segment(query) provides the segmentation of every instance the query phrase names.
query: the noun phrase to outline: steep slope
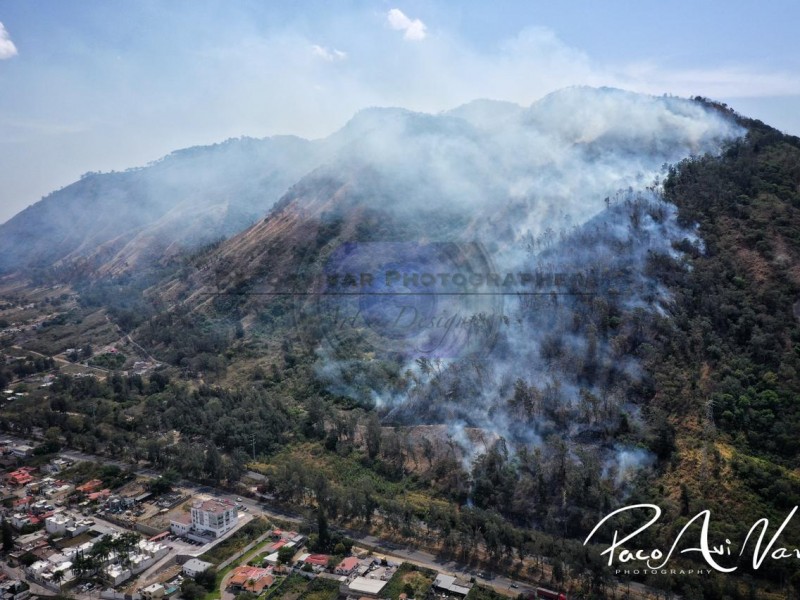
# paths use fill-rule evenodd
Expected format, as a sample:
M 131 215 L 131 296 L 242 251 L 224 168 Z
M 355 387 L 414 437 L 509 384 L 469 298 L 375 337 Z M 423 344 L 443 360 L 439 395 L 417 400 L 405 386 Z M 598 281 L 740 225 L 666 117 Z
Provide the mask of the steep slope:
M 0 271 L 56 266 L 66 274 L 111 274 L 147 265 L 185 249 L 191 249 L 241 230 L 269 209 L 288 187 L 317 163 L 316 148 L 312 142 L 291 137 L 279 137 L 262 140 L 248 139 L 230 140 L 221 144 L 178 151 L 146 167 L 104 174 L 91 173 L 24 210 L 0 227 Z
M 640 413 L 653 392 L 641 368 L 661 318 L 668 312 L 672 297 L 647 270 L 654 255 L 681 265 L 685 257 L 674 245 L 695 249 L 701 245 L 692 227 L 678 224 L 676 207 L 662 201 L 653 180 L 668 173 L 662 166 L 698 152 L 715 152 L 742 131 L 730 116 L 698 102 L 643 96 L 619 91 L 575 88 L 549 96 L 523 112 L 501 106 L 497 121 L 486 118 L 494 104 L 480 104 L 460 111 L 481 126 L 451 114 L 432 116 L 396 109 L 363 111 L 326 142 L 338 148 L 335 157 L 293 186 L 266 218 L 212 250 L 179 277 L 152 290 L 151 297 L 195 311 L 228 332 L 237 321 L 247 341 L 257 346 L 289 333 L 301 339 L 314 360 L 315 378 L 329 393 L 360 406 L 377 409 L 388 424 L 421 425 L 443 424 L 471 462 L 481 451 L 464 432 L 476 428 L 494 440 L 502 438 L 516 450 L 537 445 L 548 457 L 566 451 L 575 464 L 591 464 L 618 496 L 635 473 L 654 462 L 657 438 Z M 163 324 L 157 319 L 140 333 L 160 344 Z M 494 502 L 480 492 L 472 500 L 487 507 Z M 523 519 L 529 507 L 511 509 L 505 509 Z

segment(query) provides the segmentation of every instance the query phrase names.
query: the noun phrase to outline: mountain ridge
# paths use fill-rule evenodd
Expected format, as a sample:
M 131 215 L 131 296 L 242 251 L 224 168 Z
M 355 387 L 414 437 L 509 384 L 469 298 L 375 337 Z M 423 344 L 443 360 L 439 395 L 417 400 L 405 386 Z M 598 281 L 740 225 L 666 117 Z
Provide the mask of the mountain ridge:
M 691 152 L 703 148 L 705 131 L 691 132 L 692 120 L 698 122 L 705 108 L 689 100 L 660 98 L 607 89 L 572 88 L 548 95 L 527 108 L 496 101 L 478 100 L 434 116 L 398 108 L 369 108 L 358 112 L 340 129 L 326 138 L 311 141 L 293 136 L 278 136 L 264 139 L 240 138 L 209 146 L 181 149 L 145 166 L 121 172 L 91 173 L 20 212 L 0 227 L 0 272 L 54 267 L 73 276 L 114 276 L 140 266 L 153 267 L 186 249 L 190 251 L 216 239 L 232 236 L 264 216 L 292 185 L 321 165 L 369 164 L 390 176 L 404 169 L 397 184 L 409 186 L 409 198 L 427 196 L 429 201 L 450 195 L 473 205 L 488 195 L 503 195 L 501 188 L 516 184 L 522 194 L 533 184 L 525 171 L 550 162 L 575 170 L 567 161 L 570 156 L 553 154 L 552 145 L 580 144 L 596 159 L 628 144 L 630 157 L 649 152 L 675 159 L 682 157 L 677 130 L 692 134 Z M 639 134 L 629 127 L 620 137 L 604 138 L 602 132 L 613 130 L 634 113 L 642 124 L 656 105 L 664 105 L 672 120 L 654 124 L 662 134 Z M 574 122 L 566 136 L 558 141 L 551 123 L 564 121 L 568 114 Z M 571 114 L 581 102 L 594 104 L 598 110 L 584 109 L 577 121 Z M 596 134 L 590 139 L 575 133 L 590 127 Z M 720 122 L 713 125 L 720 135 L 731 135 Z M 628 103 L 625 111 L 614 110 L 613 103 Z

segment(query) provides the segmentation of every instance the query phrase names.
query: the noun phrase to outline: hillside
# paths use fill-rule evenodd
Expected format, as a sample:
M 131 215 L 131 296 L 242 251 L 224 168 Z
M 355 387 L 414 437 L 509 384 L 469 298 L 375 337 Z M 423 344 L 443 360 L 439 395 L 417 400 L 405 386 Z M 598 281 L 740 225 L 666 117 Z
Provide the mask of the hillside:
M 270 476 L 265 491 L 290 505 L 324 509 L 333 519 L 430 546 L 453 559 L 479 561 L 535 578 L 542 575 L 541 555 L 565 585 L 600 597 L 612 576 L 604 563 L 580 543 L 599 517 L 622 505 L 649 501 L 663 507 L 663 524 L 644 535 L 642 545 L 666 548 L 689 518 L 705 508 L 713 512 L 712 538 L 740 541 L 758 517 L 778 524 L 800 499 L 797 449 L 800 354 L 800 141 L 711 102 L 642 96 L 616 90 L 576 88 L 555 93 L 526 109 L 482 100 L 437 116 L 390 108 L 361 111 L 340 131 L 315 144 L 322 159 L 313 167 L 295 165 L 275 203 L 223 241 L 175 253 L 172 267 L 159 277 L 99 278 L 77 286 L 80 303 L 124 319 L 125 332 L 167 367 L 145 376 L 117 373 L 100 382 L 60 376 L 48 391 L 3 407 L 4 426 L 55 428 L 67 443 L 176 470 L 198 480 L 233 483 L 249 465 Z M 659 576 L 648 583 L 693 598 L 743 598 L 756 591 L 745 578 L 713 575 L 702 579 Z M 749 547 L 737 575 L 753 575 L 759 591 L 787 592 L 796 579 L 790 561 L 772 561 L 756 571 L 745 565 Z M 800 529 L 792 522 L 781 543 L 800 545 Z
M 183 251 L 191 250 L 239 231 L 265 213 L 292 183 L 316 164 L 314 144 L 298 138 L 278 137 L 261 140 L 241 138 L 206 147 L 198 147 L 177 151 L 145 167 L 110 173 L 87 173 L 78 181 L 49 195 L 0 226 L 0 273 L 23 269 L 57 269 L 62 277 L 112 275 L 160 264 Z

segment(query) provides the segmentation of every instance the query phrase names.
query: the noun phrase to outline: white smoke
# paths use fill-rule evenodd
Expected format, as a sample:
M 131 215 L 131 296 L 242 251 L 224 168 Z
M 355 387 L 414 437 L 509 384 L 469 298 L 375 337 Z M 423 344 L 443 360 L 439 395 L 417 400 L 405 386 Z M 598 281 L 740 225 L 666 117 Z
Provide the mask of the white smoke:
M 475 427 L 516 444 L 539 445 L 554 435 L 572 445 L 592 447 L 606 465 L 606 474 L 619 486 L 651 461 L 645 450 L 607 441 L 620 430 L 642 439 L 644 427 L 628 394 L 643 375 L 638 353 L 650 320 L 668 315 L 671 298 L 662 284 L 648 276 L 648 260 L 659 255 L 682 259 L 674 244 L 681 242 L 702 248 L 695 229 L 678 226 L 676 208 L 662 200 L 657 182 L 665 177 L 667 165 L 696 154 L 714 153 L 743 132 L 728 115 L 698 102 L 670 97 L 643 96 L 613 89 L 570 88 L 550 95 L 526 109 L 503 103 L 481 101 L 436 116 L 395 109 L 372 109 L 360 112 L 340 131 L 321 143 L 325 155 L 338 158 L 322 170 L 331 177 L 358 167 L 372 174 L 368 182 L 352 182 L 352 192 L 374 208 L 403 223 L 418 224 L 419 242 L 442 241 L 477 242 L 485 248 L 498 272 L 574 272 L 596 281 L 589 297 L 576 287 L 547 289 L 567 293 L 554 302 L 548 297 L 506 297 L 502 314 L 507 321 L 490 352 L 445 358 L 433 368 L 420 369 L 418 347 L 389 353 L 376 347 L 369 357 L 321 354 L 318 374 L 332 392 L 376 404 L 390 422 L 447 424 L 452 438 L 461 442 L 468 457 L 482 450 L 470 447 L 464 428 Z M 397 383 L 369 375 L 377 360 L 397 360 L 397 354 L 405 355 Z M 427 226 L 444 214 L 458 225 L 436 229 Z

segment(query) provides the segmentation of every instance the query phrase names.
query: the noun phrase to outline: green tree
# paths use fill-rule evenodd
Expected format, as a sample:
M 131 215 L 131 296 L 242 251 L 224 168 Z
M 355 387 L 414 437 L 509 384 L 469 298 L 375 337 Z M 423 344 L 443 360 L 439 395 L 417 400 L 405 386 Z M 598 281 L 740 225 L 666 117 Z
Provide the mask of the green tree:
M 368 419 L 366 427 L 365 440 L 366 442 L 367 452 L 370 459 L 374 459 L 380 453 L 381 443 L 381 436 L 382 432 L 379 420 L 376 414 L 372 413 Z
M 61 589 L 61 583 L 63 580 L 65 575 L 63 570 L 57 570 L 52 573 L 52 578 L 54 583 L 56 583 L 59 587 L 59 592 Z
M 169 493 L 172 489 L 175 479 L 175 473 L 169 471 L 156 479 L 150 481 L 148 486 L 151 492 L 155 494 L 162 494 Z
M 204 469 L 209 479 L 215 482 L 219 482 L 223 474 L 223 463 L 221 455 L 215 445 L 211 444 L 206 448 L 205 464 Z
M 186 600 L 199 600 L 204 597 L 207 593 L 206 589 L 191 578 L 185 578 L 181 585 L 181 596 Z
M 323 552 L 328 551 L 331 541 L 327 518 L 323 508 L 319 506 L 317 513 L 317 530 L 319 550 Z
M 282 546 L 278 551 L 278 560 L 279 564 L 289 564 L 293 558 L 295 554 L 295 548 L 291 547 Z
M 195 578 L 198 584 L 202 585 L 204 588 L 210 592 L 215 590 L 217 586 L 217 574 L 216 569 L 210 568 L 205 571 L 198 573 Z
M 1 528 L 2 526 L 2 548 L 4 553 L 10 552 L 14 548 L 13 539 L 13 530 L 10 524 L 7 519 L 3 518 Z

